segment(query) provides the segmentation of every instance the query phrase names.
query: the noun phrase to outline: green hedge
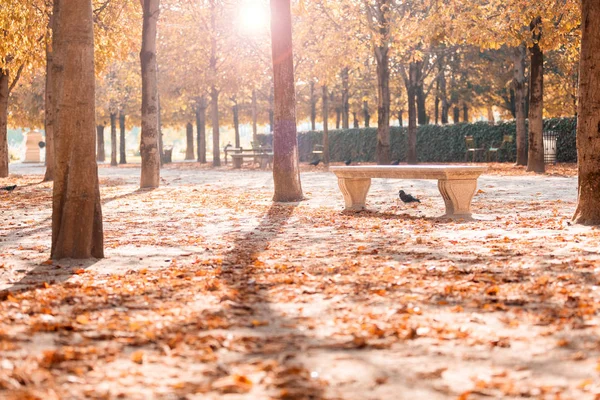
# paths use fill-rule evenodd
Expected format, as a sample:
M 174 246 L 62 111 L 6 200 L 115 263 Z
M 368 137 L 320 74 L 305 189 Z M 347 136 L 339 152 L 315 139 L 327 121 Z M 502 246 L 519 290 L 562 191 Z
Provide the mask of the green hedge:
M 417 128 L 417 154 L 419 162 L 460 162 L 464 160 L 466 150 L 464 136 L 473 135 L 479 147 L 488 148 L 493 145 L 499 145 L 502 141 L 503 135 L 510 134 L 516 136 L 515 121 L 491 125 L 484 122 L 470 124 L 464 123 L 443 126 L 437 125 L 424 125 Z M 329 132 L 330 150 L 330 161 L 339 162 L 349 159 L 366 162 L 373 162 L 375 158 L 376 136 L 377 128 L 359 128 L 361 129 L 333 130 Z M 545 119 L 544 129 L 557 131 L 558 135 L 557 148 L 557 162 L 576 162 L 576 119 L 572 118 Z M 322 144 L 322 131 L 301 132 L 298 136 L 299 152 L 301 161 L 311 161 L 314 157 L 312 151 L 315 144 Z M 390 131 L 392 152 L 392 159 L 406 161 L 406 142 L 407 128 L 391 127 Z M 516 156 L 516 141 L 508 145 L 508 151 L 499 153 L 499 161 L 514 161 Z

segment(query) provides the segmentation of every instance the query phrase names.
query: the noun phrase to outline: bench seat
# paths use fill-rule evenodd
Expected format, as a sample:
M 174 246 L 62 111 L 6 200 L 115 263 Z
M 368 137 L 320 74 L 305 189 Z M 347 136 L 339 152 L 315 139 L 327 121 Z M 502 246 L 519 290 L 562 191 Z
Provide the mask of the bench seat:
M 238 169 L 242 167 L 242 163 L 244 158 L 249 158 L 253 159 L 258 160 L 261 168 L 265 168 L 267 165 L 272 164 L 273 154 L 268 152 L 262 153 L 258 153 L 252 152 L 254 153 L 235 153 L 231 155 L 234 168 Z
M 477 187 L 477 178 L 488 169 L 483 166 L 442 165 L 419 165 L 417 166 L 364 166 L 330 167 L 331 171 L 337 176 L 340 189 L 344 197 L 346 210 L 360 211 L 365 208 L 366 196 L 370 187 L 372 178 L 403 179 L 438 179 L 438 187 L 445 203 L 446 211 L 444 217 L 451 218 L 471 218 L 470 204 Z

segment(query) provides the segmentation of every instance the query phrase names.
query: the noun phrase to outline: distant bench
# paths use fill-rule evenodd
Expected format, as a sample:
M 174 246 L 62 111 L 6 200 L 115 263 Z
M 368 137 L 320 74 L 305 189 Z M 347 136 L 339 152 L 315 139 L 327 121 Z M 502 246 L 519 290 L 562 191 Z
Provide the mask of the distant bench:
M 238 169 L 242 167 L 243 159 L 246 158 L 250 158 L 254 160 L 260 164 L 260 168 L 265 168 L 272 163 L 273 157 L 273 153 L 269 152 L 259 153 L 253 152 L 251 153 L 237 153 L 231 154 L 232 162 L 234 168 Z
M 477 180 L 480 175 L 487 170 L 487 167 L 476 166 L 444 165 L 423 165 L 421 166 L 364 166 L 330 167 L 331 171 L 337 176 L 340 189 L 344 197 L 346 210 L 361 210 L 365 208 L 365 202 L 372 178 L 405 179 L 437 179 L 440 192 L 445 202 L 446 211 L 445 218 L 469 218 L 471 215 L 470 204 L 477 187 Z

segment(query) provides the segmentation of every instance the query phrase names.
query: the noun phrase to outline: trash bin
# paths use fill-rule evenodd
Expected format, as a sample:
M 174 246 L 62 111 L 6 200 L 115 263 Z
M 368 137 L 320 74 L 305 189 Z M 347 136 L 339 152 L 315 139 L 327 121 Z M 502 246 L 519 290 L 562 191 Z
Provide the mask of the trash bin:
M 543 134 L 544 156 L 544 160 L 545 164 L 556 164 L 557 156 L 556 158 L 557 152 L 557 145 L 558 131 L 544 131 Z
M 173 146 L 164 146 L 163 151 L 163 164 L 171 163 L 172 161 L 172 156 Z

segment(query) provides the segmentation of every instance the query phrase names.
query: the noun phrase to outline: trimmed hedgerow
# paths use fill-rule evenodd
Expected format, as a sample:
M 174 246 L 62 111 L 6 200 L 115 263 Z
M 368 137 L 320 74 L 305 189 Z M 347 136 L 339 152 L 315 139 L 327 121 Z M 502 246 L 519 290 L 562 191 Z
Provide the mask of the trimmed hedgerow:
M 494 125 L 490 125 L 484 122 L 455 124 L 442 126 L 438 125 L 424 125 L 417 128 L 417 156 L 419 162 L 464 162 L 466 150 L 464 136 L 473 135 L 478 147 L 487 148 L 500 145 L 504 135 L 516 135 L 515 121 Z M 358 128 L 360 129 L 335 130 L 329 131 L 330 151 L 330 161 L 339 162 L 349 159 L 356 161 L 371 162 L 375 161 L 376 133 L 376 128 Z M 576 148 L 576 119 L 572 118 L 545 119 L 544 130 L 552 130 L 558 132 L 557 149 L 557 162 L 576 162 L 577 155 Z M 315 157 L 312 153 L 315 144 L 322 144 L 322 131 L 299 132 L 298 138 L 300 161 L 310 161 Z M 392 159 L 406 161 L 406 142 L 407 128 L 391 127 L 390 134 L 392 153 Z M 516 157 L 516 140 L 507 146 L 507 151 L 500 151 L 499 156 L 499 161 L 514 161 Z

